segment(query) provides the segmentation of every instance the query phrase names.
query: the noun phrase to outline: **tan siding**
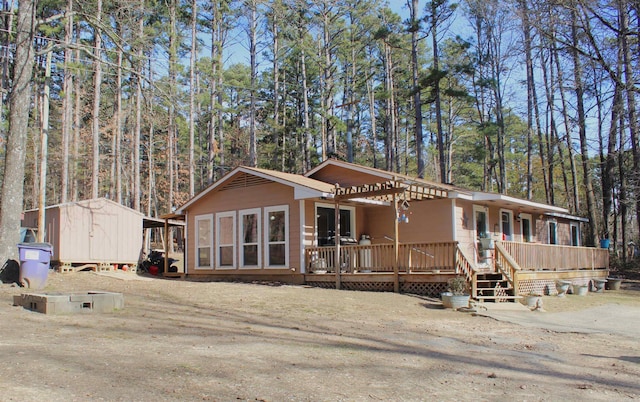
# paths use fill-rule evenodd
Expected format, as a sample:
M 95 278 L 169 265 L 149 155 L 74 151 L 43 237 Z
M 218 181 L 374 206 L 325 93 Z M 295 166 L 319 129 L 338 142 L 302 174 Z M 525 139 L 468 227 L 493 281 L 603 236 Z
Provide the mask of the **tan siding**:
M 456 200 L 456 208 L 455 206 L 456 214 L 455 222 L 456 230 L 456 239 L 459 243 L 461 248 L 467 257 L 472 259 L 476 249 L 475 229 L 473 225 L 473 204 L 470 202 L 462 200 Z
M 137 263 L 139 258 L 142 246 L 142 215 L 126 207 L 104 199 L 96 199 L 47 207 L 45 217 L 46 235 L 45 240 L 53 245 L 53 260 L 68 263 Z M 30 222 L 35 214 L 37 224 L 37 211 L 30 211 L 25 214 L 25 222 Z
M 385 181 L 385 180 L 377 176 L 341 167 L 329 165 L 312 175 L 311 178 L 333 184 L 337 183 L 344 187 L 348 187 L 356 185 L 376 183 Z
M 410 203 L 410 208 L 405 212 L 409 217 L 409 223 L 399 223 L 399 242 L 444 242 L 453 240 L 451 202 L 447 198 L 439 200 L 428 200 Z M 383 243 L 391 241 L 384 236 L 394 238 L 394 214 L 392 206 L 382 206 L 365 208 L 363 216 L 364 228 L 372 238 L 372 243 Z
M 300 219 L 299 202 L 294 199 L 294 191 L 291 187 L 273 182 L 254 186 L 222 190 L 216 190 L 207 194 L 191 206 L 188 211 L 187 222 L 187 262 L 189 274 L 200 274 L 223 273 L 230 275 L 235 273 L 250 274 L 258 271 L 263 274 L 291 273 L 291 268 L 299 272 L 300 250 Z M 195 216 L 256 208 L 261 208 L 261 219 L 264 220 L 264 207 L 281 206 L 286 204 L 289 209 L 289 267 L 283 270 L 268 268 L 256 270 L 246 269 L 217 269 L 209 270 L 201 269 L 195 270 Z M 261 248 L 259 252 L 263 255 L 265 246 L 261 238 Z M 236 247 L 237 262 L 240 250 Z M 215 244 L 215 219 L 214 215 L 214 246 Z

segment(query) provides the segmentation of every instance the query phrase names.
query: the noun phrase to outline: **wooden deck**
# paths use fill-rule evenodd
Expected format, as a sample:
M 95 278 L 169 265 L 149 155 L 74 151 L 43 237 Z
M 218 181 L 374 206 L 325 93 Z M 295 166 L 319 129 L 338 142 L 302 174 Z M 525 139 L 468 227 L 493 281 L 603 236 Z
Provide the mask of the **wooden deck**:
M 349 245 L 322 247 L 309 247 L 305 249 L 306 263 L 305 283 L 318 287 L 358 290 L 387 291 L 397 291 L 438 297 L 447 287 L 447 280 L 458 275 L 464 275 L 475 295 L 478 275 L 487 273 L 486 269 L 477 268 L 458 246 L 457 242 L 436 243 L 399 243 L 396 260 L 393 244 Z M 555 294 L 555 280 L 565 279 L 580 283 L 606 277 L 608 273 L 609 254 L 607 249 L 561 246 L 498 241 L 496 245 L 494 267 L 489 271 L 503 275 L 516 295 L 532 292 Z

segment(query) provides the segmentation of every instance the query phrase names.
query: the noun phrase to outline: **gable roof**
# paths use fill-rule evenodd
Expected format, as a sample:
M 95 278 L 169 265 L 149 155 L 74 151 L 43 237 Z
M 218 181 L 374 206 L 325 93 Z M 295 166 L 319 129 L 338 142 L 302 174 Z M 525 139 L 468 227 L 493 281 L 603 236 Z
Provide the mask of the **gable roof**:
M 182 214 L 192 205 L 204 196 L 217 189 L 228 188 L 236 188 L 263 183 L 275 182 L 294 188 L 294 199 L 298 200 L 301 199 L 325 197 L 331 198 L 334 185 L 307 177 L 300 175 L 244 166 L 239 166 L 234 169 L 189 200 L 179 208 L 176 212 Z
M 402 174 L 359 165 L 330 158 L 306 173 L 307 177 L 318 175 L 324 170 L 330 168 L 336 168 L 342 170 L 358 172 L 375 178 L 372 183 L 357 183 L 344 177 L 342 183 L 343 187 L 336 189 L 335 194 L 338 199 L 366 197 L 389 202 L 393 193 L 403 192 L 408 198 L 417 200 L 439 198 L 451 198 L 450 193 L 466 193 L 471 197 L 471 191 L 451 185 L 438 183 Z
M 242 166 L 237 167 L 182 205 L 175 213 L 182 214 L 192 205 L 215 189 L 230 189 L 271 182 L 279 183 L 294 188 L 294 199 L 322 198 L 344 200 L 357 200 L 373 202 L 389 202 L 393 193 L 403 192 L 412 200 L 439 198 L 462 199 L 474 202 L 493 204 L 510 208 L 519 207 L 549 215 L 553 214 L 571 219 L 584 221 L 584 218 L 568 215 L 568 209 L 501 194 L 470 190 L 448 184 L 442 184 L 423 179 L 370 167 L 364 166 L 332 159 L 323 162 L 303 175 L 288 173 L 265 169 Z M 323 170 L 331 167 L 370 175 L 374 180 L 365 184 L 354 181 L 343 187 L 337 187 L 333 184 L 313 178 Z
M 375 176 L 388 182 L 388 188 L 393 184 L 404 186 L 414 199 L 433 198 L 457 198 L 482 203 L 489 203 L 507 207 L 519 207 L 551 215 L 562 216 L 571 219 L 584 221 L 584 218 L 576 217 L 568 214 L 568 210 L 564 208 L 501 194 L 471 190 L 447 184 L 437 183 L 423 179 L 370 167 L 363 166 L 333 159 L 323 162 L 308 172 L 305 176 L 313 176 L 330 166 Z M 366 193 L 370 186 L 355 185 L 350 189 L 340 189 L 339 193 L 352 193 L 356 195 L 359 191 L 362 194 Z M 385 188 L 378 188 L 377 191 L 385 191 Z M 335 195 L 340 198 L 340 194 Z

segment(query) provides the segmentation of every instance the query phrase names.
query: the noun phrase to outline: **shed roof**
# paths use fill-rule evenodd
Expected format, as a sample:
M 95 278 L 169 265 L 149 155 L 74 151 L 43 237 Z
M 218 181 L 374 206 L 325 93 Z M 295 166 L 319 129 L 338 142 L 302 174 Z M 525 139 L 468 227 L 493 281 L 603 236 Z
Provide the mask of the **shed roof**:
M 135 215 L 144 216 L 142 213 L 126 206 L 116 202 L 103 197 L 98 198 L 75 201 L 72 201 L 58 204 L 46 206 L 44 210 L 51 209 L 58 209 L 79 207 L 92 208 L 98 205 L 107 205 L 111 206 L 115 208 L 122 209 Z M 27 210 L 23 212 L 29 212 L 36 211 L 39 209 L 36 208 L 34 209 Z

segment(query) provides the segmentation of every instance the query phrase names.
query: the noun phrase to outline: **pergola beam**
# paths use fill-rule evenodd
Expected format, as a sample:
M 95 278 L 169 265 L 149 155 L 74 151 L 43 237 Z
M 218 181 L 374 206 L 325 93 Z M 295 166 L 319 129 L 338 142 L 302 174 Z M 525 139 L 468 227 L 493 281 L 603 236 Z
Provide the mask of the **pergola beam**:
M 418 183 L 407 184 L 399 181 L 389 181 L 381 183 L 365 184 L 356 186 L 346 187 L 344 188 L 336 186 L 334 199 L 337 201 L 349 200 L 359 198 L 367 198 L 381 201 L 390 202 L 394 201 L 394 196 L 403 195 L 403 199 L 410 201 L 414 200 L 419 201 L 425 199 L 446 198 L 449 191 L 426 184 Z

